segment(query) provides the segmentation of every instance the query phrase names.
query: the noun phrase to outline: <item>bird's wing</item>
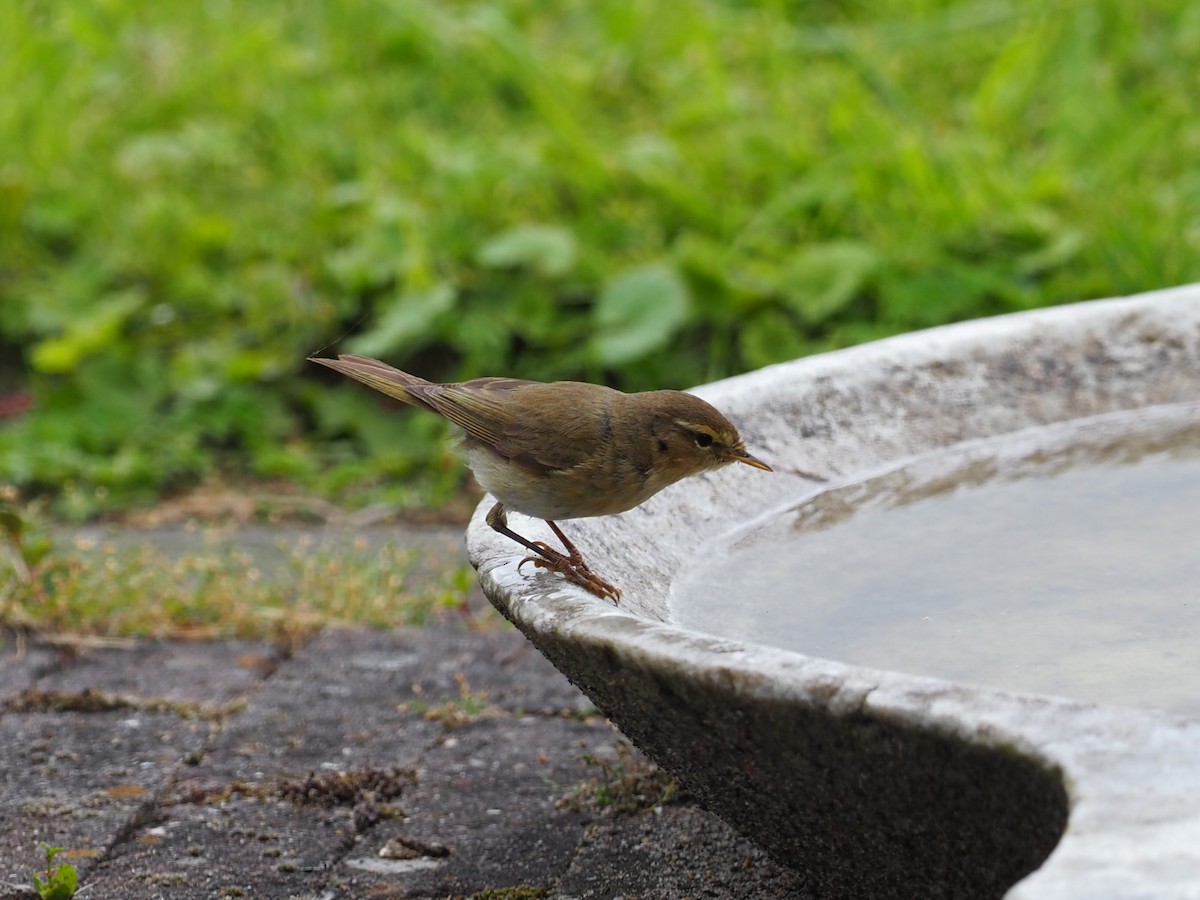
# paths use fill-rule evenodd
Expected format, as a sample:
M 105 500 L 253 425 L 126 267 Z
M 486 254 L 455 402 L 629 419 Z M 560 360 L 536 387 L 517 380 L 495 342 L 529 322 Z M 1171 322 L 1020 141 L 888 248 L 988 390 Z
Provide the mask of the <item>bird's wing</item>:
M 507 455 L 501 448 L 515 415 L 509 405 L 511 393 L 516 389 L 539 384 L 534 382 L 502 377 L 483 377 L 461 383 L 444 385 L 428 383 L 411 388 L 411 392 L 430 408 L 461 428 L 467 434 Z
M 570 435 L 570 440 L 547 441 L 543 427 L 548 397 L 542 391 L 553 386 L 538 382 L 504 377 L 484 377 L 453 384 L 432 383 L 367 357 L 343 355 L 337 359 L 311 358 L 315 361 L 401 401 L 426 408 L 443 416 L 472 438 L 503 457 L 540 473 L 571 469 L 580 463 L 580 452 L 590 452 L 608 423 L 606 407 L 613 390 L 594 385 L 576 384 L 576 415 L 559 416 L 558 429 Z
M 572 469 L 591 456 L 611 426 L 608 413 L 615 391 L 602 386 L 575 383 L 570 409 L 561 409 L 564 383 L 548 384 L 505 378 L 482 378 L 456 385 L 432 385 L 413 389 L 427 404 L 499 455 L 530 470 L 544 474 Z

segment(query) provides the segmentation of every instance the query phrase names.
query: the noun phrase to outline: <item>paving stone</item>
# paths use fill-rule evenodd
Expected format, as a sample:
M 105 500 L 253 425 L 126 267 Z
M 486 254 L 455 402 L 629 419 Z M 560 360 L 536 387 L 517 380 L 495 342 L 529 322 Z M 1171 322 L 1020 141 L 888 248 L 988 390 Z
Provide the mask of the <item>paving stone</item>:
M 401 800 L 406 818 L 382 822 L 341 862 L 338 872 L 364 896 L 383 898 L 458 896 L 523 885 L 548 886 L 565 870 L 583 837 L 588 815 L 561 802 L 571 786 L 590 777 L 590 769 L 580 758 L 586 745 L 613 741 L 613 731 L 602 719 L 589 722 L 537 717 L 507 717 L 477 721 L 447 732 L 444 741 L 424 758 L 415 787 Z M 396 846 L 413 850 L 408 860 L 388 851 Z
M 30 640 L 20 632 L 0 629 L 0 715 L 4 705 L 9 699 L 33 686 L 42 676 L 56 665 L 59 654 L 48 646 Z
M 511 711 L 549 715 L 564 713 L 577 714 L 594 711 L 594 706 L 587 697 L 558 672 L 548 660 L 514 628 L 505 623 L 501 628 L 485 631 L 411 631 L 412 646 L 420 647 L 420 667 L 413 681 L 421 689 L 420 700 L 434 702 L 457 697 L 463 687 L 486 694 L 487 702 Z M 365 664 L 361 656 L 354 661 L 356 665 Z M 398 639 L 408 641 L 408 634 Z
M 295 805 L 285 801 L 238 798 L 219 804 L 181 804 L 166 807 L 99 865 L 88 881 L 93 897 L 129 900 L 207 900 L 220 897 L 281 898 L 303 895 L 320 896 L 331 879 L 330 869 L 355 841 L 355 828 L 348 810 Z
M 185 776 L 205 790 L 219 790 L 221 785 L 300 777 L 310 773 L 413 765 L 440 734 L 441 726 L 401 707 L 402 702 L 413 697 L 411 685 L 420 669 L 421 656 L 412 643 L 421 632 L 412 632 L 409 637 L 369 632 L 335 632 L 321 635 L 275 671 L 266 690 L 255 695 L 216 739 L 203 761 Z
M 76 868 L 84 874 L 130 824 L 151 807 L 180 759 L 203 745 L 212 726 L 207 721 L 185 720 L 173 715 L 119 710 L 104 712 L 8 713 L 0 721 L 0 880 L 28 884 L 29 872 L 41 861 L 38 840 L 71 849 Z
M 680 898 L 738 898 L 742 900 L 802 900 L 816 896 L 806 891 L 800 875 L 771 861 L 766 854 L 710 813 L 686 804 L 664 806 L 629 817 L 614 818 L 590 825 L 582 847 L 550 896 L 559 900 L 606 900 L 620 896 L 642 900 L 676 900 Z
M 602 774 L 584 753 L 626 765 L 639 764 L 639 757 L 616 757 L 621 739 L 583 696 L 514 629 L 498 622 L 480 631 L 452 620 L 424 629 L 328 631 L 282 660 L 263 642 L 143 642 L 128 648 L 71 648 L 0 640 L 0 730 L 0 897 L 30 897 L 29 873 L 42 862 L 38 839 L 69 848 L 88 898 L 202 900 L 237 897 L 295 900 L 468 896 L 489 889 L 538 887 L 559 898 L 807 897 L 796 875 L 776 866 L 717 819 L 685 802 L 623 818 L 596 802 L 575 800 L 579 787 Z M 320 803 L 357 778 L 395 778 L 401 793 L 386 799 L 368 792 L 328 807 Z M 421 539 L 411 537 L 428 554 L 462 554 L 458 536 L 438 529 Z M 136 701 L 133 708 L 105 709 L 109 695 Z M 218 710 L 217 718 L 186 718 L 184 714 Z M 258 544 L 271 546 L 266 530 Z
M 279 662 L 276 648 L 268 642 L 230 641 L 217 643 L 189 641 L 148 641 L 125 647 L 84 648 L 76 652 L 73 657 L 40 679 L 37 686 L 40 691 L 67 693 L 95 690 L 110 694 L 216 707 L 254 691 Z

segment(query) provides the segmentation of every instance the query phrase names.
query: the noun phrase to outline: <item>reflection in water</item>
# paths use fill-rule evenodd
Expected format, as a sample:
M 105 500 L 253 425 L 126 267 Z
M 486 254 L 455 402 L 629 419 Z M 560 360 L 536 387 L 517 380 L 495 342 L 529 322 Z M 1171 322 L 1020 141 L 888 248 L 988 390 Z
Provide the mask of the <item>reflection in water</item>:
M 1101 417 L 952 448 L 863 482 L 832 487 L 800 506 L 727 540 L 727 551 L 700 553 L 671 591 L 672 620 L 692 629 L 863 665 L 1011 689 L 1064 695 L 1084 700 L 1159 707 L 1200 716 L 1200 407 L 1194 404 Z

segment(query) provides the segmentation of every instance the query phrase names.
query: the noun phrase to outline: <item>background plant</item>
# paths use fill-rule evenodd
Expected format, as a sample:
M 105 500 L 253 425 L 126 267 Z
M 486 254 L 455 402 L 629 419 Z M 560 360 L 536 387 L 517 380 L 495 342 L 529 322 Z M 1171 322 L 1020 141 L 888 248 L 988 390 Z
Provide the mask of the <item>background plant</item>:
M 377 355 L 436 379 L 500 372 L 535 378 L 579 377 L 632 387 L 685 386 L 795 356 L 942 322 L 1200 279 L 1200 6 L 1179 0 L 1073 2 L 894 0 L 871 4 L 747 2 L 540 3 L 529 0 L 331 4 L 83 2 L 0 4 L 0 461 L 0 480 L 74 500 L 59 509 L 80 516 L 194 483 L 221 470 L 294 481 L 335 496 L 366 487 L 392 499 L 441 497 L 457 481 L 435 417 L 380 415 L 380 400 L 361 388 L 324 378 L 302 359 L 320 348 Z
M 18 527 L 0 531 L 0 571 L 0 623 L 20 628 L 35 627 L 62 634 L 86 634 L 109 638 L 275 638 L 285 643 L 303 640 L 321 628 L 354 624 L 376 628 L 423 624 L 440 615 L 454 613 L 479 625 L 463 602 L 474 578 L 470 570 L 441 557 L 424 566 L 419 550 L 402 546 L 380 534 L 342 537 L 331 531 L 274 538 L 270 545 L 247 550 L 245 531 L 216 529 L 183 531 L 173 550 L 138 540 L 137 531 L 109 538 L 86 535 L 52 541 L 44 528 L 26 514 Z M 0 525 L 8 512 L 0 503 Z

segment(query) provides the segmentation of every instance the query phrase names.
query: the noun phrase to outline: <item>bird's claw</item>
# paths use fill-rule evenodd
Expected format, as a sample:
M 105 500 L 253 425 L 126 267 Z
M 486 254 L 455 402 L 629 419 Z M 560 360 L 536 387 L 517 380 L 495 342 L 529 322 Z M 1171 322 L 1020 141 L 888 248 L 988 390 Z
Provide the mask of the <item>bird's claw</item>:
M 543 556 L 528 555 L 518 563 L 518 573 L 526 563 L 532 563 L 536 569 L 545 568 L 558 573 L 597 596 L 611 601 L 618 606 L 621 595 L 621 590 L 593 574 L 582 559 L 574 559 L 560 553 L 542 542 L 535 542 Z
M 539 556 L 525 556 L 518 564 L 517 570 L 520 572 L 522 567 L 528 563 L 532 563 L 537 568 L 549 568 L 557 571 L 551 563 L 544 558 Z

